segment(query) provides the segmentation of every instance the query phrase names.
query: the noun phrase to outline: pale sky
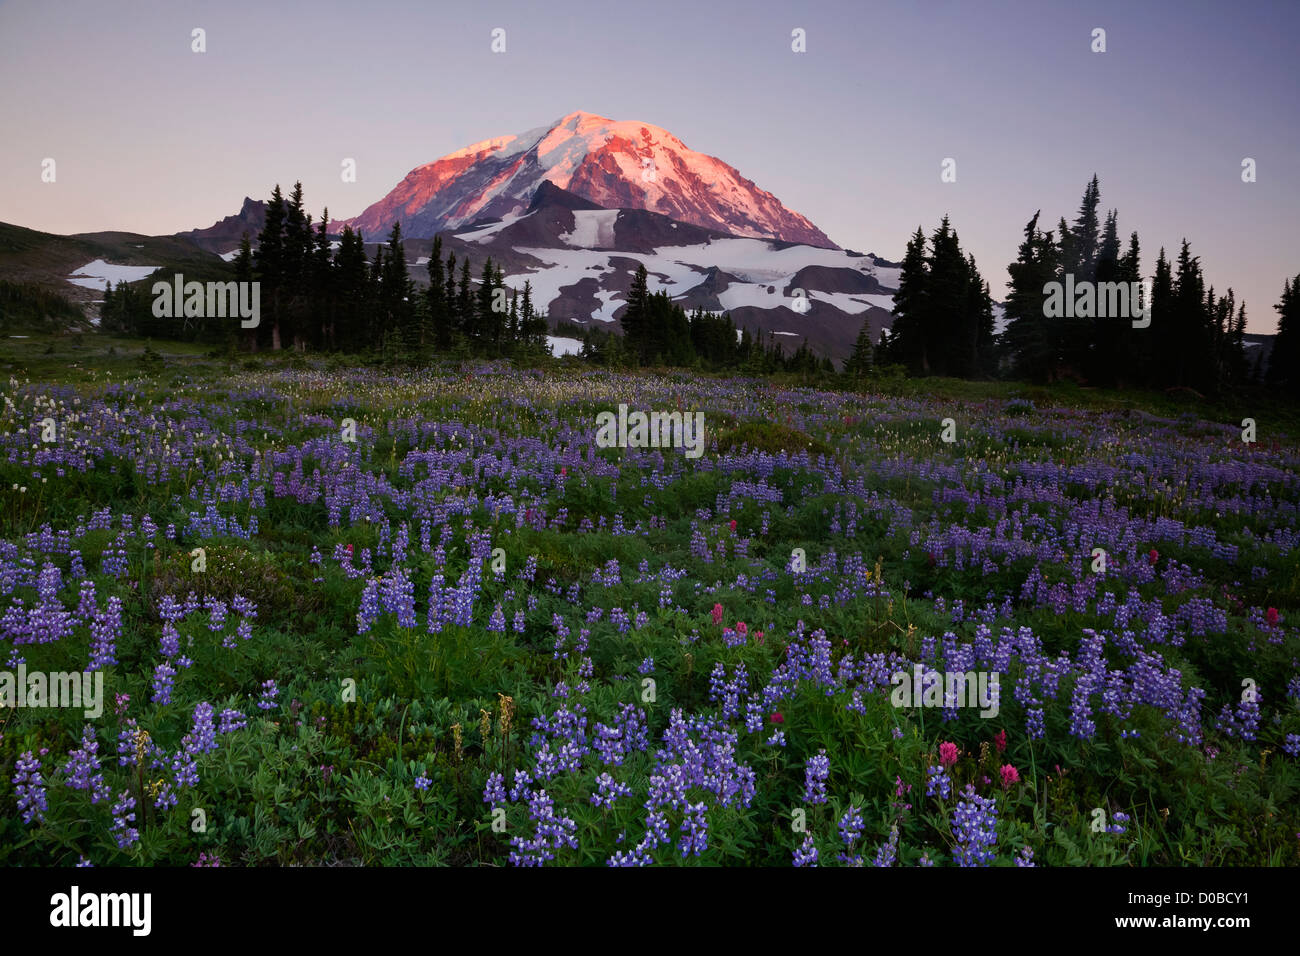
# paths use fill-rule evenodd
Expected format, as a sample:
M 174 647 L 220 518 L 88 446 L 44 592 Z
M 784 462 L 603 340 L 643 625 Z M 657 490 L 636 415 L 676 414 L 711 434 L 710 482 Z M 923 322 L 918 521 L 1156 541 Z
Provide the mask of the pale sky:
M 1231 285 L 1247 302 L 1250 331 L 1273 332 L 1282 282 L 1299 272 L 1300 82 L 1293 45 L 1300 28 L 1300 3 L 1131 0 L 1080 3 L 1051 0 L 848 0 L 822 3 L 708 2 L 314 2 L 143 0 L 5 0 L 0 9 L 0 221 L 61 233 L 116 229 L 157 235 L 204 226 L 300 178 L 311 213 L 349 218 L 383 196 L 414 167 L 477 141 L 541 126 L 577 109 L 662 126 L 693 149 L 722 158 L 846 247 L 897 259 L 918 224 L 930 233 L 946 211 L 999 299 L 1025 223 L 1041 207 L 1046 225 L 1073 218 L 1088 178 L 1100 175 L 1103 210 L 1118 207 L 1121 233 L 1138 230 L 1148 275 L 1162 244 L 1172 259 L 1185 235 L 1219 293 Z M 349 156 L 357 161 L 357 183 L 342 183 L 339 163 Z M 506 53 L 491 53 L 491 30 L 506 30 Z M 958 181 L 940 182 L 940 164 L 954 157 Z M 1106 29 L 1106 53 L 1091 52 L 1093 28 Z M 1241 161 L 1256 160 L 1257 182 L 1241 182 Z M 206 30 L 206 53 L 191 52 L 191 31 Z M 790 50 L 794 28 L 806 30 L 807 53 Z M 41 182 L 43 159 L 56 160 L 57 182 Z

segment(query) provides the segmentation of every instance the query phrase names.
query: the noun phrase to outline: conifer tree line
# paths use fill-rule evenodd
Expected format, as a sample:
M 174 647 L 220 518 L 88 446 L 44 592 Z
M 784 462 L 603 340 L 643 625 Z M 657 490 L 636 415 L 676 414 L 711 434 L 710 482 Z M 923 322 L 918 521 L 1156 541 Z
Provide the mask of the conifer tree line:
M 1120 237 L 1117 209 L 1100 216 L 1100 182 L 1095 175 L 1087 185 L 1073 224 L 1061 217 L 1055 229 L 1040 229 L 1041 209 L 1027 222 L 1016 260 L 1009 265 L 1010 290 L 1005 307 L 1007 325 L 1002 335 L 994 338 L 990 291 L 977 272 L 973 257 L 964 257 L 947 216 L 928 241 L 919 228 L 908 244 L 895 301 L 893 327 L 878 347 L 879 362 L 903 365 L 911 375 L 998 376 L 1040 382 L 1071 380 L 1106 386 L 1187 387 L 1207 394 L 1258 383 L 1258 369 L 1249 361 L 1245 341 L 1246 308 L 1231 289 L 1221 296 L 1205 284 L 1202 266 L 1185 239 L 1174 263 L 1160 249 L 1153 276 L 1144 289 L 1116 314 L 1114 297 L 1105 308 L 1097 290 L 1113 283 L 1124 284 L 1123 295 L 1143 280 L 1139 234 L 1131 232 L 1126 245 Z M 1282 314 L 1269 380 L 1280 385 L 1293 378 L 1297 298 L 1300 282 L 1288 283 L 1278 310 Z M 1063 310 L 1060 289 L 1088 287 Z M 1134 322 L 1150 304 L 1149 325 L 1135 328 Z M 1281 333 L 1289 320 L 1290 337 Z M 1061 288 L 1048 292 L 1053 281 Z
M 928 242 L 920 227 L 907 244 L 896 295 L 892 331 L 881 339 L 879 360 L 884 363 L 904 365 L 911 374 L 970 378 L 987 376 L 995 370 L 993 315 L 992 301 L 988 285 L 980 276 L 973 256 L 962 252 L 958 235 L 946 215 Z
M 1121 241 L 1117 209 L 1101 213 L 1099 179 L 1092 176 L 1072 224 L 1061 217 L 1055 229 L 1040 229 L 1041 209 L 1026 224 L 1010 276 L 1005 332 L 995 336 L 991 291 L 946 215 L 928 238 L 920 226 L 907 244 L 894 301 L 892 327 L 873 345 L 869 321 L 864 321 L 842 372 L 859 382 L 881 366 L 901 366 L 908 374 L 1050 382 L 1072 380 L 1103 386 L 1184 387 L 1208 394 L 1260 384 L 1300 399 L 1300 275 L 1285 282 L 1266 380 L 1245 346 L 1246 303 L 1206 286 L 1203 270 L 1186 239 L 1173 262 L 1160 249 L 1153 276 L 1144 278 L 1138 232 Z M 261 323 L 248 331 L 226 318 L 154 318 L 148 280 L 107 289 L 101 314 L 104 331 L 236 345 L 251 351 L 286 349 L 378 353 L 392 360 L 425 360 L 438 353 L 494 358 L 535 356 L 546 352 L 547 320 L 534 306 L 530 282 L 520 289 L 506 288 L 501 268 L 489 258 L 478 264 L 443 253 L 442 237 L 435 237 L 428 265 L 428 288 L 419 289 L 408 273 L 399 223 L 370 260 L 361 234 L 346 226 L 333 250 L 327 209 L 317 224 L 305 210 L 300 182 L 287 197 L 275 186 L 255 249 L 246 234 L 234 262 L 236 280 L 261 282 Z M 760 375 L 791 371 L 809 376 L 835 372 L 833 363 L 803 344 L 787 355 L 773 334 L 738 332 L 731 317 L 697 308 L 689 314 L 664 291 L 650 293 L 644 264 L 633 277 L 621 321 L 608 328 L 588 327 L 581 331 L 583 360 L 603 365 L 689 367 Z M 1130 314 L 1103 314 L 1099 297 L 1073 314 L 1058 314 L 1045 287 L 1144 283 L 1143 295 L 1129 302 Z M 1149 306 L 1149 326 L 1135 328 L 1132 316 Z M 187 282 L 229 277 L 186 273 Z
M 620 318 L 621 335 L 595 327 L 582 330 L 582 358 L 600 365 L 693 367 L 714 370 L 742 370 L 747 374 L 770 374 L 777 371 L 808 373 L 835 372 L 831 359 L 817 356 L 805 342 L 787 357 L 773 335 L 753 334 L 747 329 L 739 333 L 729 313 L 716 314 L 698 307 L 689 314 L 664 291 L 648 292 L 648 274 L 643 263 L 634 275 L 627 297 L 627 304 Z
M 443 259 L 441 237 L 435 238 L 428 265 L 429 287 L 420 290 L 408 273 L 400 226 L 395 222 L 386 244 L 377 247 L 372 261 L 366 254 L 363 235 L 346 225 L 333 252 L 328 234 L 328 209 L 316 225 L 304 209 L 301 183 L 297 183 L 287 199 L 278 185 L 273 190 L 255 252 L 246 234 L 234 262 L 236 280 L 261 282 L 261 320 L 257 328 L 244 330 L 229 320 L 204 320 L 191 329 L 176 327 L 176 319 L 154 319 L 149 294 L 128 284 L 107 292 L 103 314 L 106 329 L 134 334 L 209 341 L 214 328 L 229 339 L 237 335 L 247 350 L 373 351 L 391 359 L 423 359 L 442 351 L 493 358 L 539 354 L 546 349 L 547 321 L 533 306 L 530 282 L 520 290 L 506 287 L 501 268 L 486 257 L 476 273 L 467 257 L 457 262 L 454 253 Z

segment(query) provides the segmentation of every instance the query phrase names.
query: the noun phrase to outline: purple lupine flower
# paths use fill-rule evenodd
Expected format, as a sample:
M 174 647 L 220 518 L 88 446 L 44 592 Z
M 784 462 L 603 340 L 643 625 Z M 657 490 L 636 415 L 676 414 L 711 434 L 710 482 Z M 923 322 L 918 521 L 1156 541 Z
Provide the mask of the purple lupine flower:
M 683 835 L 679 845 L 681 854 L 684 858 L 690 855 L 699 856 L 708 848 L 708 824 L 705 815 L 708 805 L 703 801 L 687 805 L 680 829 Z
M 544 790 L 534 790 L 529 799 L 529 816 L 534 825 L 534 835 L 530 838 L 512 837 L 510 843 L 514 847 L 509 856 L 510 863 L 517 866 L 540 866 L 545 862 L 554 859 L 554 850 L 567 846 L 575 850 L 578 845 L 575 837 L 576 825 L 571 818 L 555 815 L 553 799 Z
M 43 823 L 45 819 L 45 813 L 48 808 L 45 781 L 41 772 L 41 761 L 29 749 L 19 757 L 15 764 L 17 772 L 12 779 L 17 797 L 17 806 L 25 824 L 30 824 L 34 819 Z
M 808 759 L 806 767 L 805 802 L 819 804 L 827 802 L 826 789 L 826 782 L 830 769 L 830 761 L 826 754 L 826 749 L 822 748 L 817 755 Z
M 125 788 L 112 809 L 113 825 L 111 830 L 120 849 L 126 849 L 138 841 L 139 837 L 139 830 L 127 824 L 135 821 L 136 817 L 134 810 L 136 806 L 136 800 Z
M 484 802 L 495 805 L 507 802 L 507 796 L 504 784 L 504 776 L 499 772 L 494 771 L 489 776 L 484 793 Z
M 178 630 L 172 622 L 168 621 L 164 623 L 160 640 L 160 652 L 163 657 L 170 660 L 179 654 L 180 643 L 180 636 Z
M 811 834 L 806 834 L 801 845 L 795 849 L 793 856 L 793 865 L 797 867 L 810 866 L 817 866 L 818 852 L 813 842 Z
M 959 800 L 951 819 L 952 832 L 957 841 L 955 859 L 960 867 L 988 866 L 997 855 L 993 849 L 997 840 L 997 811 L 994 799 L 983 797 L 975 793 L 973 785 L 968 784 L 963 793 L 964 799 Z
M 276 705 L 276 700 L 279 690 L 274 679 L 268 679 L 261 684 L 262 689 L 261 698 L 257 704 L 258 708 L 266 711 L 273 710 Z
M 863 831 L 864 823 L 863 817 L 859 809 L 851 806 L 843 815 L 840 820 L 838 826 L 842 841 L 848 847 L 852 847 L 861 836 Z
M 201 702 L 195 706 L 193 718 L 193 726 L 190 734 L 183 738 L 183 744 L 187 752 L 195 755 L 217 750 L 216 735 L 213 723 L 213 716 L 214 708 L 210 703 Z
M 115 656 L 116 641 L 122 632 L 122 600 L 115 596 L 109 598 L 104 611 L 96 611 L 90 624 L 90 659 L 87 669 L 92 671 L 99 670 L 117 663 Z
M 873 862 L 874 866 L 880 868 L 893 866 L 895 862 L 899 836 L 897 827 L 893 826 L 887 841 L 879 847 Z
M 247 718 L 241 712 L 228 708 L 222 711 L 217 732 L 224 735 L 233 731 L 245 728 L 247 725 Z
M 83 730 L 81 746 L 71 751 L 67 760 L 62 769 L 65 777 L 65 785 L 73 789 L 90 790 L 92 805 L 111 796 L 111 789 L 104 779 L 97 754 L 98 744 L 94 730 L 90 724 L 86 724 Z
M 364 634 L 369 632 L 371 626 L 379 617 L 381 613 L 379 601 L 379 580 L 371 578 L 367 583 L 363 592 L 357 618 L 358 622 L 357 634 Z
M 616 780 L 606 771 L 596 778 L 597 791 L 591 794 L 590 801 L 595 806 L 608 808 L 612 806 L 619 797 L 631 796 L 632 791 L 631 787 Z
M 944 801 L 950 797 L 952 780 L 943 767 L 930 766 L 927 771 L 928 775 L 926 796 L 937 796 Z
M 171 703 L 171 696 L 177 671 L 170 664 L 165 661 L 157 665 L 154 672 L 152 702 L 165 705 Z

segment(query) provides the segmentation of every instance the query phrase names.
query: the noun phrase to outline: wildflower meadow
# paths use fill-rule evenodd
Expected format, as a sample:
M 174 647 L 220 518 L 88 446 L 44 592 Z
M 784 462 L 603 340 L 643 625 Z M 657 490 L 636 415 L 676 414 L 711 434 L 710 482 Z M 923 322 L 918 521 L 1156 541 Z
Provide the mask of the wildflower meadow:
M 0 384 L 0 861 L 12 866 L 1126 866 L 1297 865 L 1300 861 L 1300 526 L 1300 445 L 1265 415 L 1248 442 L 1238 416 L 1023 386 L 926 386 L 832 391 L 754 379 L 467 362 L 407 371 L 293 360 L 244 368 L 195 357 L 103 372 L 71 367 Z M 621 408 L 703 423 L 697 454 L 670 441 L 602 440 L 600 418 Z

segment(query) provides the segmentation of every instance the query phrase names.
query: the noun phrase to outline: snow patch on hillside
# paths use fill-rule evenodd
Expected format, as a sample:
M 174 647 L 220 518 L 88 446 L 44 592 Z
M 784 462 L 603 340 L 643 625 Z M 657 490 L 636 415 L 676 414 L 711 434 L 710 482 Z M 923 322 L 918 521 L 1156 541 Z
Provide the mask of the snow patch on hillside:
M 508 226 L 532 215 L 532 212 L 521 215 L 507 215 L 498 222 L 467 232 L 456 233 L 457 238 L 467 241 L 481 242 Z
M 547 335 L 546 341 L 554 356 L 558 357 L 566 355 L 579 354 L 582 348 L 582 341 L 572 338 Z
M 573 212 L 575 223 L 573 232 L 561 235 L 560 240 L 571 246 L 588 249 L 611 248 L 615 245 L 614 226 L 620 212 L 617 208 L 607 210 L 577 210 Z
M 111 264 L 101 259 L 97 259 L 75 271 L 67 278 L 70 283 L 87 288 L 103 290 L 110 281 L 115 287 L 122 282 L 132 282 L 145 278 L 161 267 L 157 266 L 135 266 Z

